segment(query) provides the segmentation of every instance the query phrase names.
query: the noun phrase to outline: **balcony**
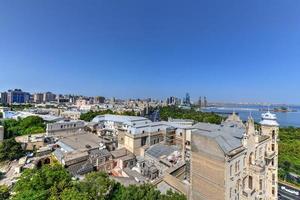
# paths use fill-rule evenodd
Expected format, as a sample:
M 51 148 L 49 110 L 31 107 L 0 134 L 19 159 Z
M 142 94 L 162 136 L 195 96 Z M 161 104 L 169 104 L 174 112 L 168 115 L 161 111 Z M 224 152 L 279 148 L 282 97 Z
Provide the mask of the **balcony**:
M 268 151 L 266 152 L 265 153 L 265 158 L 269 160 L 272 160 L 274 158 L 275 154 L 275 152 L 273 151 Z
M 265 166 L 254 165 L 250 165 L 249 169 L 253 172 L 257 174 L 263 174 L 265 171 Z

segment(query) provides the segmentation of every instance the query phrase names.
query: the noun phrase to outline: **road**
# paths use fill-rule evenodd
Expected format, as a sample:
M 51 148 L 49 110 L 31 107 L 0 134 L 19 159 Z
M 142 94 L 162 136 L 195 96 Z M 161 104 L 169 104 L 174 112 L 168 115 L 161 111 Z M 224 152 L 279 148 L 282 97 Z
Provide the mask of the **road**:
M 287 185 L 280 183 L 278 183 L 278 196 L 280 200 L 300 200 L 300 190 L 298 189 L 293 188 Z

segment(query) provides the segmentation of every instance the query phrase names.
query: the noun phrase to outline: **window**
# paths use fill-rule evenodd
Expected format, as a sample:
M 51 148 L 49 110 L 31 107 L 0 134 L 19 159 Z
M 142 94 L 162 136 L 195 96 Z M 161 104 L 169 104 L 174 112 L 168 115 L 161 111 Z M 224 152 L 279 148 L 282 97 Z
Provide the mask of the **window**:
M 240 189 L 240 181 L 241 183 L 240 178 L 238 181 L 237 179 L 236 188 L 238 192 Z
M 262 179 L 260 179 L 259 182 L 259 188 L 261 191 L 263 186 L 262 185 Z
M 239 170 L 239 162 L 241 161 L 237 161 L 235 164 L 235 172 L 236 174 Z
M 141 146 L 142 146 L 146 145 L 147 137 L 146 135 L 146 137 L 142 137 L 141 140 Z
M 262 147 L 260 147 L 259 150 L 259 158 L 262 154 Z
M 249 176 L 248 181 L 248 188 L 251 189 L 253 188 L 253 180 L 252 176 Z
M 273 130 L 272 133 L 272 139 L 275 139 L 275 130 Z
M 232 196 L 232 188 L 230 188 L 230 190 L 229 195 L 231 199 Z
M 272 193 L 273 197 L 275 194 L 275 189 L 276 188 L 272 187 Z
M 230 176 L 232 176 L 232 165 L 230 165 Z
M 254 160 L 254 155 L 252 151 L 249 156 L 249 163 L 250 165 L 253 164 Z
M 275 144 L 271 144 L 273 145 L 271 147 L 273 152 L 275 149 Z

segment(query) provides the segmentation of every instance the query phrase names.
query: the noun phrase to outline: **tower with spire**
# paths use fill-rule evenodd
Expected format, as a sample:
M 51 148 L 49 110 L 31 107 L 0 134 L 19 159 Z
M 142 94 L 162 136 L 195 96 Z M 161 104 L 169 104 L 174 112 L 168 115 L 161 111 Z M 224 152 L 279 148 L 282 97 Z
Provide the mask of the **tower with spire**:
M 260 121 L 261 129 L 261 135 L 268 137 L 272 140 L 267 144 L 267 148 L 265 153 L 267 172 L 267 190 L 272 192 L 270 193 L 273 194 L 277 194 L 278 168 L 278 142 L 279 124 L 278 124 L 276 115 L 269 111 L 267 112 L 262 114 L 262 120 Z

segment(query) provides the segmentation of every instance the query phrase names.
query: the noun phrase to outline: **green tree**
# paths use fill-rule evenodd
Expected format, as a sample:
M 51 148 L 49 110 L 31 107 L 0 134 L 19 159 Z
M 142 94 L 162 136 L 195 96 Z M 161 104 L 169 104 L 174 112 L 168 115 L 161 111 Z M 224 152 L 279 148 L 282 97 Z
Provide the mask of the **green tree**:
M 110 180 L 107 174 L 103 172 L 93 172 L 88 174 L 87 174 L 85 178 L 81 183 L 80 181 L 79 187 L 81 192 L 88 194 L 88 198 L 92 200 L 103 200 L 110 196 L 112 191 L 114 191 L 114 187 L 118 185 L 114 182 L 115 181 Z
M 19 180 L 14 187 L 13 190 L 16 193 L 13 197 L 14 200 L 29 199 L 36 200 L 34 199 L 45 200 L 51 197 L 59 197 L 62 192 L 67 188 L 72 187 L 72 181 L 71 176 L 62 166 L 55 164 L 57 165 L 45 165 L 41 167 L 43 168 L 37 169 L 29 169 L 24 171 L 21 176 Z
M 125 200 L 123 199 L 132 200 L 151 200 L 155 199 L 160 200 L 186 200 L 185 196 L 180 194 L 169 191 L 165 194 L 161 194 L 154 186 L 147 184 L 139 186 L 137 185 L 132 185 L 128 187 L 123 186 L 109 178 L 107 174 L 103 172 L 94 172 L 87 174 L 85 178 L 81 181 L 76 180 L 72 180 L 71 176 L 66 169 L 61 166 L 56 164 L 57 165 L 46 165 L 39 169 L 33 169 L 25 170 L 16 184 L 13 188 L 14 195 L 12 197 L 13 200 Z
M 20 144 L 16 142 L 14 138 L 10 138 L 12 139 L 7 139 L 3 141 L 0 145 L 0 161 L 11 160 L 17 159 L 23 156 L 24 156 L 24 152 Z
M 71 187 L 73 188 L 67 188 L 61 193 L 60 198 L 62 200 L 88 200 L 89 198 L 88 199 L 88 194 L 86 193 L 84 193 L 80 191 L 75 187 Z
M 94 118 L 99 115 L 110 114 L 116 114 L 123 115 L 136 116 L 135 112 L 133 110 L 131 111 L 125 111 L 121 113 L 117 113 L 112 111 L 113 110 L 108 109 L 107 110 L 99 111 L 90 111 L 86 113 L 81 114 L 80 119 L 85 121 L 89 122 Z
M 300 153 L 299 149 L 300 143 L 300 128 L 286 127 L 288 128 L 280 128 L 279 135 L 279 158 L 278 162 L 279 168 L 279 178 L 300 186 L 300 184 L 288 179 L 287 178 L 288 173 L 292 172 L 296 174 L 300 175 Z
M 16 120 L 12 119 L 5 119 L 5 120 L 1 122 L 4 127 L 4 138 L 7 139 L 17 136 L 24 135 L 39 133 L 41 133 L 45 132 L 46 127 L 43 119 L 37 116 L 30 116 L 23 119 Z
M 175 106 L 169 106 L 165 107 L 161 107 L 160 110 L 160 116 L 162 120 L 168 120 L 169 116 L 170 118 L 181 119 L 189 119 L 193 120 L 197 122 L 205 122 L 209 123 L 220 124 L 224 118 L 216 114 L 212 113 L 200 112 L 193 109 L 188 110 L 186 109 L 182 109 Z
M 2 200 L 9 199 L 10 194 L 9 189 L 6 185 L 0 185 L 0 199 Z

